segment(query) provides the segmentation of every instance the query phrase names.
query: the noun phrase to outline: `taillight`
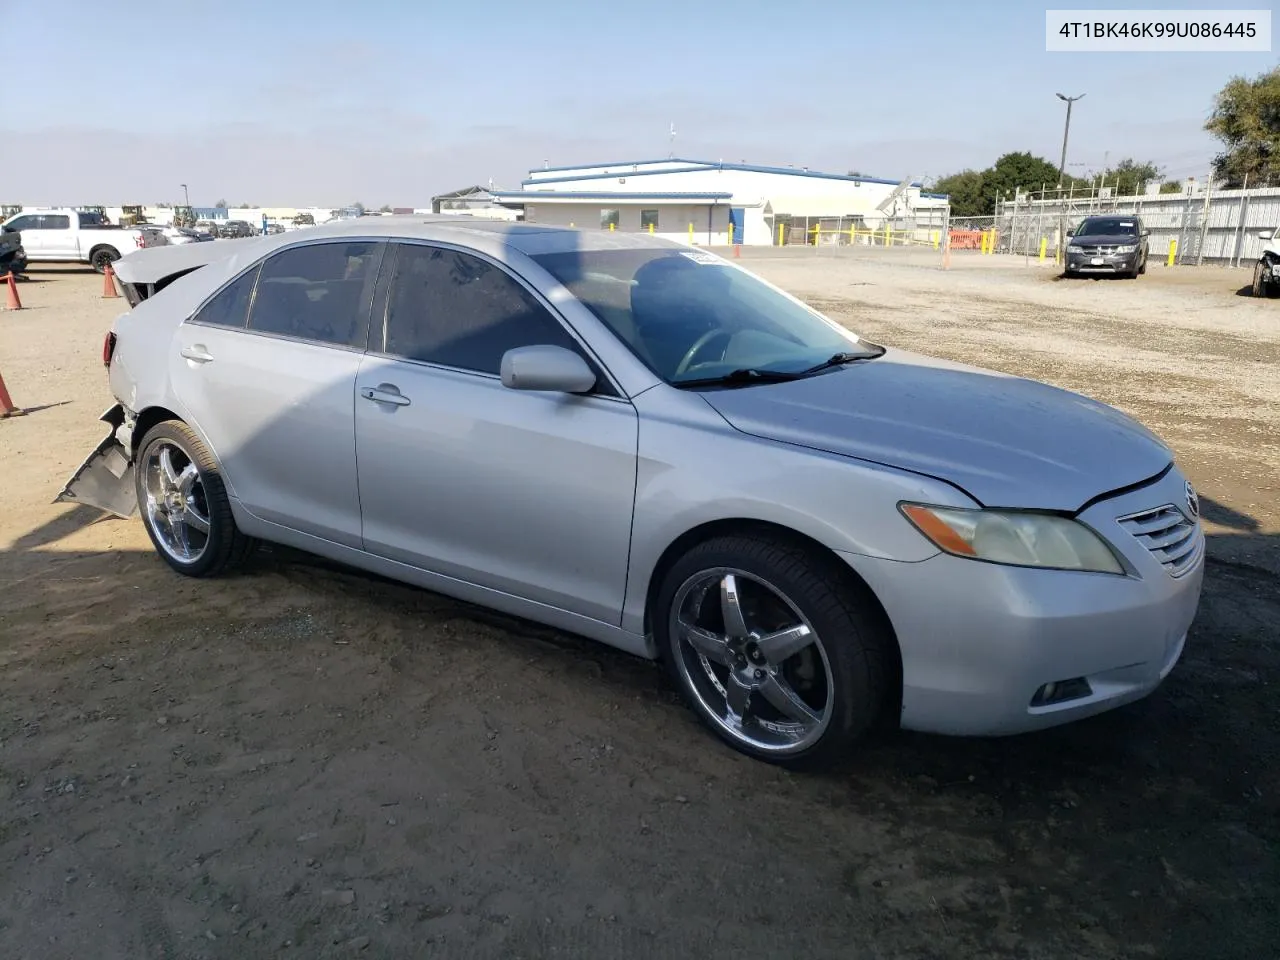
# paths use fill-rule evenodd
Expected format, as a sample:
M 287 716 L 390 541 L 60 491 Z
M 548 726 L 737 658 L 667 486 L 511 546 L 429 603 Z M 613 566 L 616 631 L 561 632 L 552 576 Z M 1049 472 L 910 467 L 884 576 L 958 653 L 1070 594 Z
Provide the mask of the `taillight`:
M 113 356 L 117 340 L 117 335 L 113 332 L 108 332 L 104 338 L 102 353 L 104 366 L 109 366 Z
M 140 231 L 135 239 L 136 246 L 140 248 L 145 248 L 146 244 L 145 239 L 145 234 Z

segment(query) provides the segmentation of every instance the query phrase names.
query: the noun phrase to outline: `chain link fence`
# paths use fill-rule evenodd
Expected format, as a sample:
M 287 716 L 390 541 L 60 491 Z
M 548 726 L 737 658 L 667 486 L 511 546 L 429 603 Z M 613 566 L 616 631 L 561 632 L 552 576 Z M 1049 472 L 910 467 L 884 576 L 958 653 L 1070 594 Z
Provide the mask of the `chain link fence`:
M 948 229 L 949 211 L 945 208 L 912 211 L 903 216 L 870 220 L 861 216 L 765 216 L 776 245 L 789 246 L 924 246 L 939 248 Z

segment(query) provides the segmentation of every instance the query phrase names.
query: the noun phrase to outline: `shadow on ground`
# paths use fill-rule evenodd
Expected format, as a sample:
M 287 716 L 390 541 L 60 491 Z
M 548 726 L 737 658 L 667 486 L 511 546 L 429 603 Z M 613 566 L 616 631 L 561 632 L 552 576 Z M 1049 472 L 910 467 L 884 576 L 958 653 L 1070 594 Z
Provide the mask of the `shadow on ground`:
M 545 955 L 755 957 L 872 957 L 1256 957 L 1269 955 L 1280 937 L 1280 735 L 1273 692 L 1280 599 L 1268 574 L 1210 561 L 1202 606 L 1181 663 L 1161 689 L 1141 703 L 1067 727 L 1017 738 L 960 740 L 899 733 L 876 736 L 839 772 L 797 775 L 734 755 L 701 729 L 657 667 L 591 643 L 285 550 L 261 551 L 243 574 L 209 582 L 180 579 L 149 552 L 62 553 L 47 549 L 102 515 L 79 507 L 23 537 L 0 557 L 0 663 L 6 683 L 0 709 L 0 925 L 13 956 L 275 956 L 286 940 L 304 956 L 338 956 L 370 939 L 370 955 L 397 956 L 446 947 L 475 956 Z M 1252 518 L 1204 500 L 1205 515 L 1247 537 L 1267 539 Z

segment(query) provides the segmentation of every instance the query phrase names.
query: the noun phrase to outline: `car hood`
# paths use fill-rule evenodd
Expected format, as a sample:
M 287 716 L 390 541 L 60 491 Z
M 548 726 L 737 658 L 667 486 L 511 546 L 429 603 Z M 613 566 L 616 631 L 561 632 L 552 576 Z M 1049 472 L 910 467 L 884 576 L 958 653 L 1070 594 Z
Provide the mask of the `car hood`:
M 736 429 L 746 434 L 888 465 L 945 480 L 960 487 L 985 506 L 1075 511 L 1099 495 L 1146 480 L 1162 472 L 1173 459 L 1168 448 L 1152 433 L 1118 410 L 1088 398 L 1031 380 L 891 349 L 884 356 L 800 380 L 705 392 L 701 395 Z
M 1141 238 L 1131 235 L 1125 234 L 1077 234 L 1069 239 L 1070 244 L 1079 244 L 1109 246 L 1126 245 L 1130 244 L 1137 245 Z

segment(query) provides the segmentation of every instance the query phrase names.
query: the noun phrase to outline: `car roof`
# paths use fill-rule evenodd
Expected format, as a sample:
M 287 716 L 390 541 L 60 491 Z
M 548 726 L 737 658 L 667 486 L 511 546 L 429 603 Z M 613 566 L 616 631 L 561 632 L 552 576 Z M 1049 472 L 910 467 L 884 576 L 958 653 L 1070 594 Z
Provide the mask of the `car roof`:
M 618 249 L 683 249 L 685 244 L 646 234 L 634 234 L 485 219 L 464 219 L 456 215 L 394 215 L 343 219 L 284 233 L 199 244 L 149 248 L 128 253 L 112 266 L 122 281 L 130 283 L 152 283 L 172 274 L 223 260 L 234 260 L 237 269 L 275 250 L 303 242 L 350 237 L 439 241 L 491 252 L 496 247 L 508 247 L 530 256 L 555 253 Z

